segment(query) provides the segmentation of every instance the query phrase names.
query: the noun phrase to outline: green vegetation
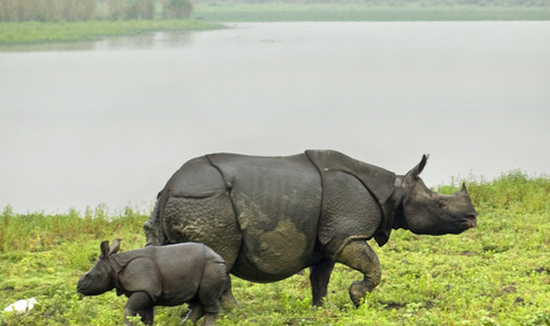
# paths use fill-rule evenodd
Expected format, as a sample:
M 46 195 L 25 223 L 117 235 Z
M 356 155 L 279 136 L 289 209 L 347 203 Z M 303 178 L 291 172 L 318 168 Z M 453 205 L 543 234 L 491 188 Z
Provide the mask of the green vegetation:
M 199 30 L 220 28 L 221 25 L 200 21 L 185 19 L 191 14 L 193 7 L 190 0 L 0 0 L 0 45 L 27 44 L 38 43 L 84 41 L 95 40 L 111 36 L 124 36 L 140 34 L 147 32 L 180 30 Z
M 360 278 L 360 274 L 338 264 L 329 284 L 329 304 L 320 309 L 312 309 L 307 271 L 280 282 L 268 284 L 257 284 L 233 278 L 235 295 L 240 303 L 239 308 L 223 311 L 217 325 L 484 325 L 533 325 L 550 326 L 550 181 L 547 177 L 529 177 L 516 170 L 492 181 L 470 179 L 466 181 L 479 214 L 478 227 L 462 234 L 437 237 L 415 235 L 403 230 L 394 231 L 387 245 L 379 248 L 373 243 L 382 265 L 382 283 L 365 299 L 365 304 L 358 309 L 353 307 L 347 293 L 350 282 Z M 126 300 L 112 292 L 96 297 L 80 298 L 75 292 L 77 277 L 92 266 L 99 252 L 99 243 L 105 239 L 123 238 L 122 250 L 140 248 L 145 242 L 142 227 L 147 218 L 146 212 L 137 212 L 130 208 L 112 215 L 103 207 L 81 213 L 72 210 L 67 214 L 48 215 L 41 213 L 14 214 L 8 206 L 0 215 L 0 309 L 19 299 L 35 297 L 41 304 L 29 313 L 22 315 L 0 313 L 0 325 L 120 325 L 122 320 L 122 310 Z M 186 307 L 157 308 L 156 325 L 177 325 Z M 449 193 L 459 190 L 461 181 L 438 187 L 438 191 Z
M 23 23 L 7 22 L 0 22 L 0 45 L 29 44 L 36 43 L 82 41 L 97 40 L 108 36 L 135 35 L 148 32 L 161 31 L 205 30 L 221 28 L 221 25 L 209 22 L 193 20 L 122 20 L 118 21 L 93 21 L 71 22 L 50 22 L 46 23 L 38 22 L 27 22 Z
M 383 1 L 379 0 L 349 0 L 345 1 L 325 0 L 274 1 L 268 0 L 247 1 L 195 0 L 195 6 L 188 0 L 0 0 L 0 45 L 4 45 L 95 40 L 100 38 L 117 35 L 129 35 L 162 30 L 196 30 L 218 28 L 222 25 L 207 24 L 207 22 L 263 22 L 286 21 L 456 21 L 521 20 L 550 20 L 550 0 L 412 0 L 408 1 L 402 0 Z M 190 16 L 196 20 L 167 21 L 163 19 L 181 19 Z
M 517 6 L 541 7 L 550 5 L 550 0 L 193 0 L 197 3 L 218 4 L 241 3 L 259 4 L 278 3 L 344 3 L 342 4 L 356 3 L 375 6 L 386 5 L 397 7 L 400 6 L 456 6 L 467 5 L 484 7 L 482 6 L 504 6 L 508 7 Z
M 417 1 L 411 1 L 408 5 L 392 4 L 392 2 L 380 3 L 360 2 L 338 3 L 329 2 L 305 3 L 278 2 L 259 4 L 232 2 L 210 2 L 198 3 L 195 7 L 194 16 L 204 20 L 222 22 L 255 22 L 296 21 L 490 21 L 513 20 L 550 20 L 550 2 L 545 6 L 499 6 L 495 5 L 483 6 L 468 4 L 439 5 L 421 3 Z

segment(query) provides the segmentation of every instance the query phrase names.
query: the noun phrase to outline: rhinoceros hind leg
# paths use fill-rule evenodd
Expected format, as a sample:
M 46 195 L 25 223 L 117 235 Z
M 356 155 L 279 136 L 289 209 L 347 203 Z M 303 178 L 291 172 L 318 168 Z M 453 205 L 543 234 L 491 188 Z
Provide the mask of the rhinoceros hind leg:
M 354 281 L 352 285 L 350 286 L 349 291 L 352 302 L 358 307 L 365 296 L 367 292 L 371 292 L 380 282 L 381 276 L 381 270 L 378 258 L 370 246 L 366 242 L 365 240 L 354 240 L 347 243 L 340 251 L 336 258 L 337 261 L 363 273 L 364 277 L 362 281 Z
M 200 303 L 196 302 L 190 305 L 190 311 L 182 322 L 182 325 L 185 325 L 187 321 L 191 322 L 193 325 L 197 325 L 199 319 L 204 316 L 204 326 L 214 326 L 217 318 L 218 313 L 209 313 L 204 311 L 204 307 Z
M 214 314 L 206 313 L 204 319 L 204 326 L 214 326 L 217 318 L 217 314 Z
M 314 265 L 310 266 L 310 280 L 312 292 L 312 305 L 316 307 L 321 307 L 325 298 L 326 298 L 328 285 L 331 273 L 335 264 L 336 263 L 328 258 L 324 258 Z
M 202 307 L 198 302 L 193 302 L 195 303 L 190 304 L 190 310 L 186 317 L 183 319 L 182 324 L 183 325 L 188 321 L 190 321 L 195 326 L 197 322 L 204 314 Z

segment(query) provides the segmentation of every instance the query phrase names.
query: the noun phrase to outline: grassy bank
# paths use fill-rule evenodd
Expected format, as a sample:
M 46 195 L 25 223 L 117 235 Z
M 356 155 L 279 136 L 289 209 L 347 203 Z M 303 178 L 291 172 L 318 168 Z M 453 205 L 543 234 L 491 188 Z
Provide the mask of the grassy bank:
M 360 278 L 360 274 L 338 264 L 329 284 L 329 305 L 318 310 L 311 309 L 308 272 L 272 284 L 256 284 L 234 278 L 234 293 L 240 304 L 239 308 L 222 312 L 218 325 L 482 325 L 550 325 L 550 178 L 530 178 L 519 172 L 513 172 L 493 181 L 468 180 L 469 189 L 479 213 L 479 226 L 458 236 L 448 235 L 440 237 L 418 236 L 402 230 L 394 231 L 387 245 L 380 249 L 373 243 L 382 265 L 382 282 L 366 299 L 366 303 L 358 309 L 353 308 L 346 292 L 352 281 Z M 130 209 L 109 216 L 103 208 L 81 213 L 73 211 L 63 215 L 15 214 L 7 207 L 0 216 L 0 309 L 21 298 L 35 297 L 41 304 L 28 314 L 18 316 L 0 313 L 0 325 L 120 325 L 122 318 L 122 308 L 127 300 L 113 292 L 96 297 L 81 298 L 74 293 L 78 276 L 90 268 L 98 254 L 100 240 L 122 238 L 122 250 L 140 248 L 145 242 L 142 227 L 147 218 L 146 212 L 136 212 Z M 157 308 L 156 325 L 177 324 L 185 307 Z M 438 188 L 444 192 L 452 192 L 458 189 L 460 182 Z
M 93 21 L 69 22 L 0 22 L 0 45 L 29 44 L 37 43 L 60 42 L 87 41 L 100 39 L 111 36 L 118 36 L 135 35 L 143 33 L 159 31 L 206 30 L 220 28 L 221 26 L 215 23 L 195 20 L 138 20 L 116 21 L 105 21 L 91 20 Z
M 314 21 L 479 21 L 550 20 L 550 7 L 504 6 L 495 6 L 459 5 L 455 6 L 437 5 L 426 6 L 416 5 L 405 6 L 375 5 L 364 3 L 300 3 L 278 2 L 261 4 L 241 3 L 226 3 L 212 2 L 210 3 L 200 3 L 195 6 L 195 17 L 209 21 L 228 22 Z

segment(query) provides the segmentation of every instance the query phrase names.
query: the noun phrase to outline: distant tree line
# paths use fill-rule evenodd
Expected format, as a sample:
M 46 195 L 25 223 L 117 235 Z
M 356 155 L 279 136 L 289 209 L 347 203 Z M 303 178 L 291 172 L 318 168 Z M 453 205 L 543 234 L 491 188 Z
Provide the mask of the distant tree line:
M 79 21 L 95 19 L 109 19 L 113 20 L 152 19 L 159 18 L 170 19 L 179 19 L 188 17 L 194 8 L 191 0 L 0 0 L 0 21 Z
M 467 6 L 519 6 L 537 6 L 541 7 L 546 6 L 550 6 L 550 0 L 195 0 L 196 3 L 272 3 L 276 2 L 297 3 L 363 3 L 371 5 L 384 6 Z

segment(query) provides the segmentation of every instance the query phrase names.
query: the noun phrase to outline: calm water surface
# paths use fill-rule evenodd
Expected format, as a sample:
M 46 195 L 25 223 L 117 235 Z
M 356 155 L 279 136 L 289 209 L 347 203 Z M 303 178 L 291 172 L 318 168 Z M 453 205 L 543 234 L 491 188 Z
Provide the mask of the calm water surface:
M 223 151 L 262 155 L 286 155 L 300 152 L 307 148 L 331 148 L 402 174 L 418 162 L 424 152 L 432 155 L 423 175 L 428 186 L 451 182 L 451 176 L 484 176 L 488 180 L 515 168 L 532 174 L 550 173 L 550 22 L 500 22 L 416 23 L 282 23 L 236 24 L 225 30 L 188 33 L 158 33 L 142 37 L 116 38 L 95 42 L 0 49 L 0 209 L 10 204 L 16 212 L 41 210 L 65 213 L 71 206 L 79 210 L 105 203 L 110 209 L 120 209 L 129 204 L 148 208 L 169 177 L 186 160 L 205 153 Z

